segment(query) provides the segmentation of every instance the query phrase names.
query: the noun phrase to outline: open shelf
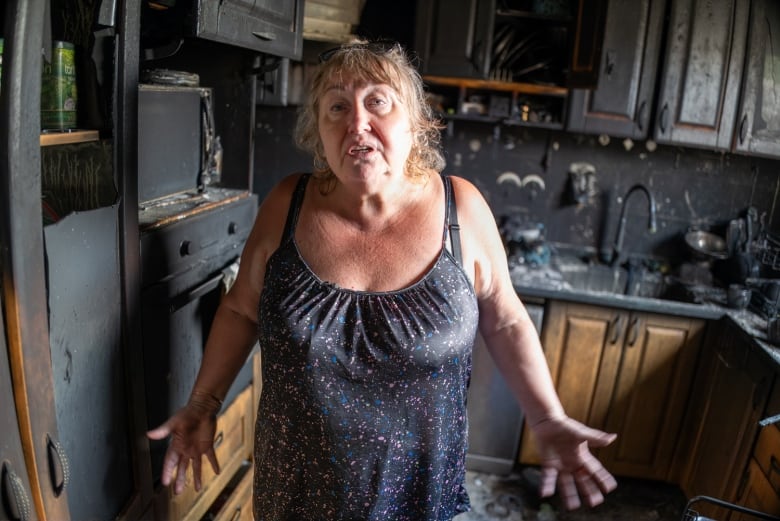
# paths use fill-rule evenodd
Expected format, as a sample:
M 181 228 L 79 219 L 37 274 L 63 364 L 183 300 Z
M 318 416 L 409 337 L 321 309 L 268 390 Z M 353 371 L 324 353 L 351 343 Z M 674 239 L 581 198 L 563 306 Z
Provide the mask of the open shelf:
M 88 142 L 99 140 L 99 132 L 96 130 L 75 130 L 71 131 L 63 131 L 45 132 L 40 134 L 40 146 L 49 146 Z

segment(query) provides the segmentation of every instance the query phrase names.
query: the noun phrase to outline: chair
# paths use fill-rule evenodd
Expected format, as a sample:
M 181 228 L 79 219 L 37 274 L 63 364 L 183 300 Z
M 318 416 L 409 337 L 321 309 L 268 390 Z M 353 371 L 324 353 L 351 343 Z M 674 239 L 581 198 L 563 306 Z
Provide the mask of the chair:
M 699 514 L 695 509 L 695 504 L 700 503 L 709 503 L 717 506 L 732 512 L 737 512 L 746 515 L 751 518 L 773 521 L 780 521 L 780 517 L 765 513 L 718 499 L 706 496 L 695 496 L 689 500 L 683 513 L 682 521 L 720 521 Z

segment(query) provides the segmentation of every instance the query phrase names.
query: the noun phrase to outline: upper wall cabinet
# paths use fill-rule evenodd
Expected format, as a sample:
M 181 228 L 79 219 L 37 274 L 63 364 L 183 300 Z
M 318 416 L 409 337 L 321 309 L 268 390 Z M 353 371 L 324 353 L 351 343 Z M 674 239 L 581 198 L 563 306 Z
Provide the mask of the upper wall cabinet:
M 165 48 L 174 51 L 181 37 L 190 36 L 236 46 L 271 55 L 293 59 L 301 59 L 303 43 L 303 22 L 304 0 L 289 1 L 285 0 L 167 0 L 163 1 L 143 0 L 141 43 L 143 47 L 163 49 L 158 54 L 166 55 Z
M 290 1 L 286 0 L 224 0 L 217 2 L 210 0 L 197 0 L 197 11 L 196 36 L 244 47 L 261 52 L 292 59 L 300 59 L 302 53 L 303 37 L 303 0 Z
M 476 79 L 551 84 L 559 86 L 592 88 L 596 85 L 607 0 L 571 0 L 560 2 L 517 0 L 448 0 L 421 0 L 417 8 L 417 29 L 415 47 L 421 59 L 421 72 L 426 75 L 460 77 Z
M 488 77 L 490 62 L 488 54 L 489 31 L 493 23 L 495 8 L 495 0 L 480 2 L 476 0 L 430 0 L 418 2 L 417 13 L 417 33 L 415 43 L 416 49 L 422 60 L 420 65 L 422 74 L 483 79 Z
M 742 0 L 709 0 L 705 2 L 693 0 L 673 0 L 669 20 L 666 57 L 658 101 L 658 111 L 654 137 L 657 142 L 725 150 L 731 148 L 744 61 L 750 2 Z
M 607 16 L 597 86 L 595 90 L 574 89 L 570 92 L 567 130 L 577 132 L 643 139 L 647 137 L 650 122 L 666 0 L 608 0 Z
M 592 88 L 597 82 L 607 0 L 571 0 L 560 2 L 533 0 L 453 0 L 423 0 L 417 3 L 416 50 L 420 58 L 420 70 L 431 89 L 436 108 L 451 119 L 463 118 L 482 121 L 560 129 L 564 127 L 567 91 L 573 87 Z
M 734 147 L 736 151 L 772 157 L 780 157 L 780 3 L 775 0 L 753 0 L 751 10 L 749 39 L 742 88 L 742 96 L 739 110 Z

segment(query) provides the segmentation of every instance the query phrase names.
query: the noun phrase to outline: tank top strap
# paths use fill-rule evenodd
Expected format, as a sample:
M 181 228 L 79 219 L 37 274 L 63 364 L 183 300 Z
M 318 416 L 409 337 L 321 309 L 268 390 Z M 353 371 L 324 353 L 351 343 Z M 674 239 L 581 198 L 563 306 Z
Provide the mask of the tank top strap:
M 282 237 L 282 244 L 293 237 L 304 195 L 307 184 L 311 174 L 305 172 L 299 179 L 292 195 L 284 230 Z
M 451 180 L 449 176 L 445 175 L 442 176 L 445 188 L 445 198 L 446 210 L 444 236 L 445 243 L 448 243 L 448 249 L 456 261 L 458 265 L 462 266 L 462 259 L 460 235 L 460 228 L 458 223 L 456 203 Z

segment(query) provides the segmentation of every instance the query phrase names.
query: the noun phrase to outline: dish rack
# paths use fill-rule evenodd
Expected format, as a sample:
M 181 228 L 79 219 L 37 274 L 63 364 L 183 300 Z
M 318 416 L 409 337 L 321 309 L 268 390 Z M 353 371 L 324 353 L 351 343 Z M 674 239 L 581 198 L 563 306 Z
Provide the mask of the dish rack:
M 780 237 L 764 230 L 759 236 L 751 245 L 751 250 L 759 262 L 773 270 L 780 270 Z

